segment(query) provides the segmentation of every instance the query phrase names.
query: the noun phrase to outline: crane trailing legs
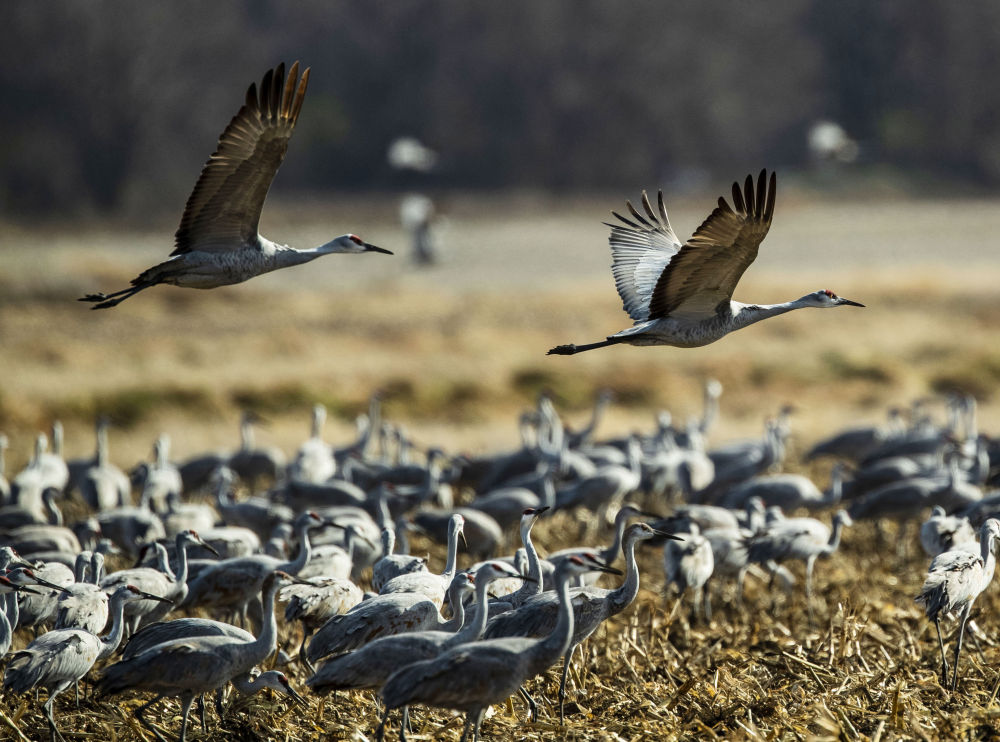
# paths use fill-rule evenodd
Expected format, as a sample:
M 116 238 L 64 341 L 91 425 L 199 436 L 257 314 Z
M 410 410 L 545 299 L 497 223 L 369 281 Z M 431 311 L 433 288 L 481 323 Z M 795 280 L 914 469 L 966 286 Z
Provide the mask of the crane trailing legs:
M 762 170 L 755 185 L 749 174 L 741 191 L 739 183 L 732 184 L 733 207 L 721 196 L 715 209 L 684 245 L 679 241 L 669 222 L 660 191 L 656 213 L 644 191 L 642 199 L 645 216 L 626 201 L 632 219 L 611 212 L 622 224 L 609 224 L 615 283 L 625 309 L 635 324 L 596 343 L 560 345 L 549 350 L 547 354 L 568 355 L 617 344 L 695 347 L 706 345 L 748 325 L 804 307 L 865 306 L 823 289 L 791 301 L 773 305 L 747 304 L 732 301 L 732 295 L 740 278 L 757 256 L 759 246 L 769 230 L 773 216 L 776 190 L 776 175 Z

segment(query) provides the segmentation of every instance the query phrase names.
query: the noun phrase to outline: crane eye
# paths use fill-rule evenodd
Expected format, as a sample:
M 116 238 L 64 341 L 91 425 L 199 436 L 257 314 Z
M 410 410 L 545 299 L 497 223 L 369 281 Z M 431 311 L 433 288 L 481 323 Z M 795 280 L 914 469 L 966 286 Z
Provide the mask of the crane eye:
M 353 242 L 359 245 L 363 245 L 364 244 L 362 239 L 358 236 L 354 234 L 350 234 L 349 239 Z

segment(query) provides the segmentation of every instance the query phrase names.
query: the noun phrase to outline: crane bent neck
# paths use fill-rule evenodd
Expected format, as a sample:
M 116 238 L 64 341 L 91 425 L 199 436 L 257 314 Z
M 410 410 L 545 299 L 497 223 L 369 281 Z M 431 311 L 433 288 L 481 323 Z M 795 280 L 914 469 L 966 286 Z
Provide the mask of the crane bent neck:
M 106 658 L 112 655 L 117 649 L 123 636 L 124 630 L 124 605 L 125 601 L 121 599 L 116 600 L 112 598 L 109 606 L 112 617 L 112 627 L 110 632 L 105 638 L 99 638 L 101 645 L 97 659 L 98 661 Z
M 614 613 L 618 613 L 631 603 L 637 595 L 639 587 L 639 572 L 637 562 L 635 558 L 635 538 L 627 538 L 624 544 L 624 553 L 626 564 L 626 578 L 620 587 L 609 593 L 608 598 Z

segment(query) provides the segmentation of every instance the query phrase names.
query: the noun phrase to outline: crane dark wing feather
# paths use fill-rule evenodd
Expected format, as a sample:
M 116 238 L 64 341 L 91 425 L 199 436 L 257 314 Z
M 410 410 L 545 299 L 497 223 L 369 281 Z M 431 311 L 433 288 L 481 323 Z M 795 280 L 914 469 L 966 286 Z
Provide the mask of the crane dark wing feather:
M 662 191 L 658 197 L 658 213 L 653 211 L 645 191 L 642 196 L 643 216 L 630 202 L 626 204 L 632 219 L 613 211 L 612 215 L 622 224 L 606 224 L 612 229 L 609 239 L 613 260 L 612 269 L 618 293 L 622 299 L 624 309 L 634 321 L 647 320 L 650 301 L 659 276 L 682 246 L 670 225 L 664 205 Z
M 302 105 L 308 81 L 309 68 L 298 77 L 299 63 L 295 61 L 285 79 L 284 63 L 264 74 L 259 93 L 254 83 L 249 87 L 244 105 L 223 132 L 215 151 L 206 163 L 188 201 L 179 227 L 175 235 L 175 248 L 171 255 L 178 255 L 195 250 L 233 250 L 256 240 L 260 213 L 270 185 L 283 160 Z
M 733 208 L 721 196 L 718 205 L 677 254 L 665 267 L 656 284 L 649 307 L 649 319 L 662 318 L 672 314 L 685 314 L 697 319 L 716 313 L 719 305 L 727 305 L 740 278 L 756 257 L 760 243 L 768 232 L 773 215 L 777 179 L 772 172 L 768 181 L 766 170 L 761 170 L 755 188 L 752 176 L 748 176 L 742 190 L 737 182 L 733 184 Z

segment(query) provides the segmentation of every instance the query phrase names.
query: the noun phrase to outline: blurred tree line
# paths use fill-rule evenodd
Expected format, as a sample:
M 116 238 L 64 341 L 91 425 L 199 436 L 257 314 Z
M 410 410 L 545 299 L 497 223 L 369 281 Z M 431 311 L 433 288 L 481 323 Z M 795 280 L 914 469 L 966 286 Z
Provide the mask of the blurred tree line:
M 441 187 L 585 189 L 654 187 L 691 175 L 729 177 L 761 167 L 797 167 L 807 162 L 806 131 L 819 118 L 839 122 L 859 143 L 861 161 L 991 186 L 1000 184 L 1000 87 L 996 83 L 1000 45 L 1000 4 L 992 0 L 839 0 L 785 0 L 778 2 L 591 0 L 331 0 L 137 3 L 123 0 L 7 4 L 0 27 L 0 182 L 5 213 L 137 212 L 157 206 L 176 213 L 223 127 L 238 108 L 247 85 L 278 61 L 299 59 L 313 68 L 310 90 L 281 182 L 300 189 L 387 188 L 399 182 L 385 161 L 386 145 L 400 134 L 414 135 L 442 153 L 434 183 Z

